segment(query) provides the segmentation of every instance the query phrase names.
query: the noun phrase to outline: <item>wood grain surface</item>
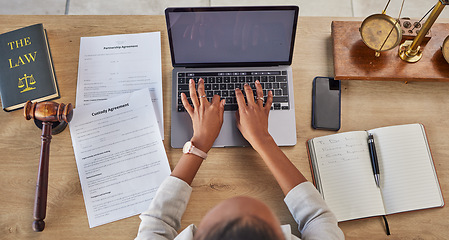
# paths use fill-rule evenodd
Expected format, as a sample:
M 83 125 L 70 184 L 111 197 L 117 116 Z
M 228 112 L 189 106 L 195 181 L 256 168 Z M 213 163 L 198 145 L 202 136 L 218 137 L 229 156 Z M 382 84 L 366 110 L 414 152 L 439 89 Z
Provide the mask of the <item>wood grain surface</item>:
M 31 225 L 33 221 L 33 204 L 39 157 L 41 131 L 30 121 L 26 121 L 21 110 L 8 113 L 0 111 L 0 219 L 0 239 L 133 239 L 136 235 L 140 220 L 135 216 L 91 229 L 89 227 L 71 141 L 69 129 L 52 137 L 49 170 L 48 204 L 45 230 L 40 233 L 33 232 Z M 400 82 L 368 81 L 342 81 L 341 132 L 367 129 L 398 124 L 423 123 L 426 127 L 443 194 L 449 190 L 449 149 L 447 139 L 449 135 L 449 84 L 438 82 L 414 82 L 407 84 Z M 162 39 L 162 65 L 164 96 L 165 149 L 172 169 L 181 155 L 181 149 L 171 149 L 170 144 L 171 63 L 164 16 L 28 16 L 8 15 L 0 17 L 0 33 L 41 22 L 47 30 L 61 95 L 58 102 L 75 104 L 80 37 L 89 36 L 160 31 Z M 297 226 L 284 203 L 282 193 L 276 182 L 255 151 L 250 148 L 227 148 L 223 149 L 212 149 L 207 160 L 203 165 L 193 183 L 193 194 L 182 220 L 182 229 L 192 223 L 197 224 L 208 210 L 222 200 L 239 195 L 247 195 L 261 199 L 273 209 L 283 224 L 291 224 L 294 230 Z M 311 103 L 312 81 L 315 76 L 334 76 L 333 66 L 331 24 L 332 20 L 362 20 L 349 18 L 300 17 L 292 66 L 294 76 L 297 146 L 281 148 L 307 178 L 312 179 L 306 149 L 306 140 L 335 132 L 311 129 Z M 392 234 L 388 239 L 445 239 L 449 234 L 448 207 L 392 215 L 388 217 Z M 378 217 L 339 223 L 348 239 L 386 239 L 382 220 Z

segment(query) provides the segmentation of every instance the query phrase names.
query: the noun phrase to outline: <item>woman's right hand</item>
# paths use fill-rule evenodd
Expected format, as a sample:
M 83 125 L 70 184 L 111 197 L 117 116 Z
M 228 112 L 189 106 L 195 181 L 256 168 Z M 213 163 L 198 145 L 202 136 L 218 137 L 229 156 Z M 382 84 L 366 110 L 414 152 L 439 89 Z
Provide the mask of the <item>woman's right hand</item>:
M 235 90 L 238 106 L 238 110 L 236 113 L 237 126 L 240 131 L 246 140 L 257 150 L 257 148 L 268 140 L 272 140 L 272 138 L 268 131 L 268 117 L 273 99 L 273 95 L 271 91 L 269 91 L 265 105 L 264 104 L 263 92 L 262 87 L 259 81 L 255 82 L 257 98 L 255 99 L 252 88 L 247 84 L 244 85 L 244 89 L 246 96 L 246 103 L 242 92 L 239 88 Z
M 263 92 L 261 84 L 256 80 L 256 92 L 257 96 L 256 101 L 253 95 L 253 91 L 249 85 L 245 84 L 244 89 L 246 95 L 247 101 L 246 103 L 242 91 L 236 88 L 236 96 L 239 108 L 238 112 L 236 112 L 236 116 L 237 126 L 245 138 L 260 155 L 276 179 L 285 195 L 296 186 L 301 183 L 307 181 L 301 173 L 276 144 L 274 140 L 268 132 L 268 118 L 272 102 L 273 102 L 273 95 L 271 91 L 268 94 L 265 106 L 263 103 Z

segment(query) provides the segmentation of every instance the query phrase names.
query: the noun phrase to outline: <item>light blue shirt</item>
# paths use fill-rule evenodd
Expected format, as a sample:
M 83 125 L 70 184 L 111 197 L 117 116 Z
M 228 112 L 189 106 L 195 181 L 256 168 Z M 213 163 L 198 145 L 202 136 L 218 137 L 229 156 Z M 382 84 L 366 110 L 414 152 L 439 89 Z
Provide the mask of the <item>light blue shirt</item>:
M 195 225 L 191 224 L 181 232 L 177 233 L 181 225 L 181 218 L 184 213 L 192 191 L 192 188 L 184 181 L 175 177 L 170 176 L 162 183 L 157 192 L 148 209 L 140 215 L 141 222 L 136 240 L 144 239 L 159 240 L 192 240 L 197 229 Z M 309 182 L 305 182 L 298 185 L 289 192 L 283 200 L 296 221 L 303 240 L 318 239 L 344 239 L 343 233 L 337 224 L 337 220 L 335 216 L 330 210 L 314 186 Z M 286 240 L 295 240 L 300 239 L 291 233 L 291 226 L 288 224 L 280 226 L 283 232 Z

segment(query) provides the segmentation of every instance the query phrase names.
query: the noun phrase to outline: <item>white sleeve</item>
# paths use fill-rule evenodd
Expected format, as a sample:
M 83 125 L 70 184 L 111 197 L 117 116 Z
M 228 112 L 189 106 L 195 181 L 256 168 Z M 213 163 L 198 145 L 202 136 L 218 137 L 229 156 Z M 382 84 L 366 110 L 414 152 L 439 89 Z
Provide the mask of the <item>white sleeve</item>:
M 298 224 L 298 228 L 301 234 L 301 239 L 305 240 L 316 239 L 344 239 L 344 234 L 338 226 L 338 222 L 335 216 L 328 207 L 321 196 L 311 182 L 304 182 L 293 188 L 286 196 L 284 200 L 295 220 Z
M 175 238 L 180 227 L 181 223 L 181 218 L 184 213 L 192 191 L 192 188 L 184 181 L 175 177 L 169 176 L 161 185 L 158 190 L 148 209 L 140 215 L 141 221 L 136 239 L 138 240 L 142 239 L 161 240 L 171 240 Z

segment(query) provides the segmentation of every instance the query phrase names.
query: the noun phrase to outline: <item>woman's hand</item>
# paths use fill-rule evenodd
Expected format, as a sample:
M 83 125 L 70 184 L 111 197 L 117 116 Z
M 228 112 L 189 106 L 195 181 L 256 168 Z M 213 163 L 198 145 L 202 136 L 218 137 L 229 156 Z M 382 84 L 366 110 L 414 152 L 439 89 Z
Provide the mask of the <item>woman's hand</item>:
M 268 117 L 273 99 L 273 95 L 270 90 L 264 107 L 263 102 L 263 93 L 261 85 L 257 80 L 256 82 L 256 89 L 257 97 L 254 101 L 253 91 L 249 85 L 245 84 L 244 89 L 246 94 L 247 104 L 240 89 L 236 89 L 236 95 L 239 109 L 236 113 L 237 126 L 243 135 L 250 143 L 255 150 L 259 153 L 279 184 L 285 195 L 296 186 L 301 183 L 307 181 L 302 174 L 286 156 L 276 144 L 268 131 Z
M 269 113 L 273 99 L 273 95 L 271 91 L 268 92 L 268 96 L 265 105 L 264 104 L 263 92 L 262 87 L 259 81 L 255 82 L 257 96 L 255 100 L 253 91 L 248 84 L 243 85 L 246 96 L 247 102 L 246 104 L 242 91 L 239 89 L 235 89 L 238 106 L 238 110 L 236 114 L 237 127 L 245 138 L 255 149 L 268 140 L 272 140 L 271 136 L 268 131 L 268 119 Z
M 204 80 L 200 79 L 198 82 L 198 96 L 195 87 L 195 83 L 193 79 L 190 79 L 189 84 L 190 96 L 194 107 L 190 105 L 185 94 L 181 93 L 181 98 L 183 105 L 190 116 L 192 121 L 194 133 L 191 140 L 196 147 L 205 152 L 209 151 L 218 135 L 222 126 L 225 101 L 224 99 L 220 101 L 220 96 L 214 95 L 210 104 L 206 96 L 204 84 Z

